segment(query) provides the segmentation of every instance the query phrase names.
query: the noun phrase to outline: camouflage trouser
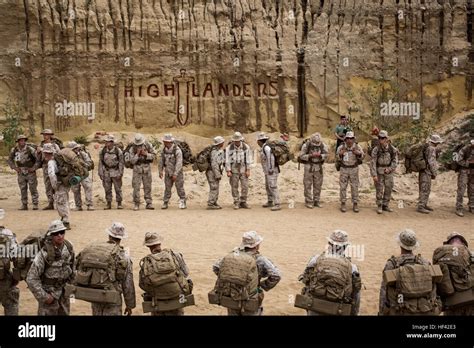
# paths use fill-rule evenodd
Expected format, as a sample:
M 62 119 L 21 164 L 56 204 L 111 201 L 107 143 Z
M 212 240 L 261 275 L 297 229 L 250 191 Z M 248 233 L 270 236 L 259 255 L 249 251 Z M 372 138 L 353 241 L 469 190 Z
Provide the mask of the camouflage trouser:
M 418 207 L 421 208 L 427 206 L 429 197 L 431 190 L 431 175 L 427 173 L 424 171 L 420 172 L 419 173 L 419 194 Z
M 112 178 L 108 175 L 104 175 L 104 180 L 102 181 L 105 193 L 106 201 L 111 204 L 113 198 L 112 195 L 112 185 L 114 186 L 116 198 L 117 203 L 121 203 L 123 198 L 122 197 L 122 177 L 112 177 Z
M 280 205 L 280 199 L 277 182 L 279 173 L 275 173 L 271 175 L 265 174 L 265 186 L 268 199 L 268 202 L 272 202 L 276 205 Z
M 70 311 L 70 301 L 69 297 L 65 297 L 63 293 L 58 301 L 56 298 L 50 305 L 43 303 L 38 303 L 38 316 L 58 316 L 69 315 Z
M 56 205 L 57 210 L 60 217 L 63 222 L 69 222 L 69 216 L 70 212 L 69 207 L 69 187 L 67 187 L 61 183 L 59 183 L 57 189 L 54 194 Z
M 467 305 L 461 306 L 444 310 L 444 315 L 447 316 L 474 316 L 474 304 L 469 304 Z
M 5 316 L 17 316 L 19 311 L 19 289 L 15 286 L 13 286 L 4 290 L 0 290 L 0 302 L 4 309 Z
M 93 316 L 121 316 L 122 314 L 122 305 L 107 304 L 101 303 L 91 303 L 92 313 Z
M 170 201 L 171 196 L 171 192 L 173 185 L 175 185 L 177 190 L 177 193 L 180 199 L 185 200 L 186 196 L 185 197 L 184 182 L 184 177 L 183 172 L 180 172 L 177 176 L 176 180 L 174 183 L 172 180 L 172 176 L 166 173 L 164 174 L 164 178 L 165 188 L 163 201 L 166 202 Z
M 231 190 L 233 198 L 234 204 L 244 203 L 247 201 L 248 191 L 248 179 L 245 174 L 246 173 L 232 173 L 232 175 L 229 180 L 230 182 Z M 241 189 L 240 198 L 239 195 L 239 184 L 240 182 Z
M 323 181 L 323 170 L 313 170 L 317 167 L 309 165 L 305 165 L 304 172 L 304 180 L 303 178 L 304 189 L 305 203 L 311 204 L 315 202 L 320 202 L 320 198 Z
M 347 168 L 341 167 L 340 172 L 340 178 L 339 182 L 340 186 L 340 200 L 342 204 L 346 202 L 347 187 L 350 180 L 351 186 L 351 195 L 353 203 L 358 203 L 359 197 L 359 172 L 358 167 L 351 168 Z
M 181 309 L 174 310 L 161 312 L 153 312 L 152 311 L 151 316 L 182 316 L 184 315 L 184 311 L 181 307 Z
M 470 208 L 474 208 L 474 170 L 472 175 L 469 169 L 465 170 L 460 170 L 458 175 L 457 190 L 456 205 L 456 209 L 463 209 L 463 197 L 467 188 L 468 196 L 468 205 Z
M 227 308 L 228 316 L 258 316 L 262 315 L 263 309 L 263 307 L 260 308 L 260 309 L 255 312 L 244 311 L 240 310 L 228 309 Z
M 212 205 L 217 204 L 219 193 L 220 179 L 216 179 L 213 171 L 212 170 L 208 170 L 207 172 L 206 170 L 206 175 L 210 190 L 209 193 L 208 201 L 208 205 Z
M 140 187 L 143 182 L 144 198 L 147 205 L 152 203 L 152 175 L 151 168 L 147 171 L 143 172 L 133 171 L 132 181 L 133 193 L 133 200 L 135 204 L 140 204 Z
M 392 189 L 393 191 L 394 180 L 393 173 L 388 174 L 377 174 L 378 181 L 375 185 L 376 191 L 376 202 L 377 206 L 384 206 L 388 207 L 391 199 Z
M 28 203 L 28 186 L 29 188 L 33 205 L 37 205 L 38 203 L 39 196 L 37 188 L 37 179 L 36 172 L 32 172 L 34 173 L 29 173 L 25 175 L 21 174 L 17 174 L 17 179 L 21 194 L 21 200 L 22 204 L 27 205 Z
M 92 184 L 93 186 L 92 180 L 90 174 L 86 179 L 82 180 L 79 184 L 72 186 L 71 188 L 74 194 L 74 198 L 76 207 L 82 207 L 81 189 L 81 185 L 84 189 L 86 205 L 89 206 L 93 206 L 92 193 Z
M 48 202 L 52 205 L 54 201 L 54 190 L 51 183 L 48 173 L 48 168 L 47 163 L 45 166 L 44 164 L 42 168 L 43 172 L 43 180 L 44 182 L 46 195 L 48 199 Z

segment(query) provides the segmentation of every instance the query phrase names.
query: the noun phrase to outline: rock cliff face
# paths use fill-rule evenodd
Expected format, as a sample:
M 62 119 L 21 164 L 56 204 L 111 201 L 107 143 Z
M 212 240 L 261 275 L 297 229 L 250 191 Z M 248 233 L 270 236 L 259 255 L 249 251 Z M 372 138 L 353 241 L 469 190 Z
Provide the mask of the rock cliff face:
M 421 103 L 421 119 L 445 119 L 464 108 L 471 108 L 474 76 L 473 23 L 474 0 L 138 0 L 0 0 L 0 102 L 10 98 L 22 101 L 32 134 L 46 126 L 61 130 L 90 123 L 97 127 L 112 122 L 125 127 L 173 127 L 191 124 L 246 131 L 258 130 L 308 132 L 317 129 L 326 132 L 338 119 L 338 114 L 349 112 L 361 130 L 367 130 L 380 112 L 380 102 L 395 101 Z

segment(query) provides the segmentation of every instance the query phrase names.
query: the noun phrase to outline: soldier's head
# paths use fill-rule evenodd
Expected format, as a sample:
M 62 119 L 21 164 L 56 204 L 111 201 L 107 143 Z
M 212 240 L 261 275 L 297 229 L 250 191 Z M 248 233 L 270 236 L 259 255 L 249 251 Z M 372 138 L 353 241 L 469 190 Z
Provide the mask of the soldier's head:
M 105 230 L 109 237 L 109 241 L 112 241 L 117 244 L 120 244 L 121 240 L 127 238 L 127 236 L 125 228 L 123 224 L 119 222 L 114 222 L 110 227 Z
M 346 133 L 344 140 L 347 145 L 347 146 L 351 147 L 354 144 L 355 138 L 354 132 L 350 131 Z
M 241 133 L 239 132 L 235 132 L 232 137 L 232 139 L 231 139 L 234 145 L 234 146 L 239 147 L 244 139 Z
M 379 128 L 375 126 L 372 130 L 371 134 L 375 136 L 378 136 L 380 132 Z
M 447 240 L 442 244 L 447 245 L 447 244 L 452 245 L 459 246 L 463 245 L 467 247 L 468 247 L 468 243 L 464 236 L 457 232 L 452 232 L 447 236 Z
M 74 141 L 70 141 L 67 146 L 69 148 L 73 150 L 76 154 L 79 153 L 80 149 L 81 149 L 81 145 L 77 143 Z
M 248 231 L 243 234 L 242 240 L 241 244 L 239 248 L 242 250 L 254 250 L 258 251 L 261 243 L 263 241 L 263 237 L 259 236 L 256 231 Z
M 321 134 L 317 132 L 312 135 L 310 139 L 312 143 L 316 145 L 320 145 L 321 143 Z
M 260 132 L 257 137 L 257 142 L 260 147 L 263 147 L 266 142 L 267 142 L 269 138 L 267 134 L 263 132 Z
M 346 249 L 348 245 L 350 245 L 347 232 L 346 232 L 342 230 L 336 230 L 331 233 L 331 235 L 326 239 L 328 240 L 327 253 L 330 255 L 344 255 Z
M 144 245 L 149 248 L 151 253 L 160 252 L 161 250 L 161 244 L 163 240 L 162 236 L 155 232 L 148 232 L 145 234 Z
M 54 156 L 54 148 L 52 144 L 44 144 L 42 151 L 43 154 L 46 161 L 47 161 L 51 160 Z
M 114 145 L 115 141 L 115 137 L 112 135 L 108 135 L 105 140 L 106 142 L 106 146 L 108 149 L 112 149 Z
M 397 242 L 399 245 L 401 249 L 401 254 L 412 254 L 415 249 L 419 247 L 419 243 L 417 239 L 416 235 L 414 231 L 410 229 L 403 229 L 405 230 L 401 231 L 397 237 Z
M 163 142 L 165 147 L 169 149 L 170 148 L 172 147 L 175 140 L 175 138 L 171 135 L 173 134 L 165 134 L 162 139 Z
M 41 133 L 43 136 L 43 140 L 47 142 L 52 140 L 54 135 L 54 132 L 50 129 L 44 129 Z
M 217 136 L 213 138 L 213 146 L 217 146 L 218 148 L 222 148 L 224 146 L 225 140 L 222 136 Z
M 289 141 L 290 137 L 289 133 L 285 132 L 286 133 L 282 133 L 280 136 L 281 139 L 286 142 Z
M 432 146 L 436 147 L 440 144 L 444 142 L 439 135 L 435 134 L 433 134 L 432 136 L 431 134 L 429 141 Z
M 63 244 L 66 230 L 66 228 L 61 220 L 55 220 L 50 223 L 46 236 L 51 238 L 52 242 L 55 246 L 59 246 Z
M 341 115 L 343 116 L 340 116 L 340 124 L 344 125 L 348 125 L 347 124 L 348 121 L 346 116 L 345 115 Z
M 22 134 L 17 137 L 16 141 L 19 147 L 22 148 L 25 146 L 28 139 L 27 136 Z
M 385 146 L 388 142 L 388 132 L 384 130 L 383 130 L 379 132 L 378 137 L 379 141 L 382 146 Z

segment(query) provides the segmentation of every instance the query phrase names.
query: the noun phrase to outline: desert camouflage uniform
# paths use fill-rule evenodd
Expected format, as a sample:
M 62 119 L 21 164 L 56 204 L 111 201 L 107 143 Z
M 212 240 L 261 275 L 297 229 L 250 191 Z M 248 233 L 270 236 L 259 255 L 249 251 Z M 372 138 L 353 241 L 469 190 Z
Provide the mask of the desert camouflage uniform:
M 120 260 L 127 260 L 127 267 L 126 271 L 125 276 L 121 283 L 117 282 L 114 284 L 115 288 L 119 293 L 123 295 L 126 307 L 132 309 L 136 307 L 135 288 L 133 278 L 133 265 L 131 260 L 129 256 L 121 246 L 121 251 L 119 255 Z M 122 302 L 117 305 L 113 304 L 97 303 L 91 303 L 92 315 L 97 316 L 118 316 L 122 315 Z M 115 243 L 110 241 L 107 243 Z M 120 300 L 122 297 L 120 295 Z
M 101 151 L 103 154 L 103 161 L 99 160 L 98 170 L 99 176 L 102 180 L 105 193 L 106 200 L 109 205 L 112 201 L 112 185 L 114 186 L 116 199 L 117 203 L 120 205 L 123 199 L 122 192 L 122 180 L 124 169 L 123 151 L 115 145 L 110 151 L 106 146 Z
M 181 253 L 173 251 L 173 255 L 174 255 L 179 266 L 180 270 L 186 279 L 192 284 L 192 282 L 189 276 L 189 270 L 187 266 Z M 184 315 L 184 308 L 174 310 L 157 312 L 152 312 L 150 316 L 180 316 Z M 142 276 L 139 279 L 139 284 L 140 288 L 146 291 L 144 288 Z M 152 295 L 150 295 L 145 292 L 144 297 L 147 298 L 152 298 Z M 152 253 L 155 254 L 161 252 L 157 250 Z
M 152 168 L 151 164 L 154 160 L 156 156 L 156 152 L 151 143 L 145 142 L 144 147 L 148 153 L 147 153 L 146 157 L 137 155 L 139 154 L 135 150 L 141 146 L 134 145 L 130 147 L 129 153 L 130 152 L 131 163 L 133 166 L 133 174 L 132 178 L 133 194 L 133 200 L 135 204 L 140 204 L 140 187 L 143 181 L 144 194 L 144 198 L 147 205 L 152 203 Z
M 381 206 L 388 207 L 389 205 L 394 184 L 394 173 L 398 164 L 398 150 L 393 146 L 393 157 L 390 153 L 389 148 L 392 144 L 387 144 L 384 148 L 381 144 L 374 147 L 371 154 L 370 170 L 372 178 L 376 176 L 379 179 L 375 185 L 376 191 L 376 202 L 377 206 Z M 384 172 L 388 169 L 389 173 Z
M 337 148 L 337 156 L 340 156 L 342 162 L 340 172 L 340 178 L 339 182 L 340 186 L 340 200 L 342 204 L 346 202 L 347 187 L 350 180 L 351 186 L 351 195 L 353 203 L 358 203 L 359 199 L 359 171 L 357 161 L 357 157 L 363 158 L 364 154 L 362 149 L 359 145 L 354 143 L 350 149 L 348 148 L 346 142 Z M 352 150 L 356 149 L 363 154 L 359 156 L 354 155 Z M 343 148 L 346 152 L 342 157 L 340 154 Z
M 262 315 L 263 311 L 262 303 L 264 298 L 264 294 L 262 290 L 268 291 L 274 288 L 278 284 L 281 279 L 281 273 L 277 267 L 273 264 L 271 260 L 257 252 L 259 251 L 249 250 L 244 251 L 240 248 L 236 248 L 241 252 L 244 252 L 255 258 L 258 270 L 258 281 L 259 287 L 258 291 L 259 309 L 255 312 L 248 312 L 230 309 L 227 309 L 229 316 L 251 316 Z M 222 258 L 213 265 L 213 272 L 217 275 L 219 275 L 219 271 L 222 263 Z
M 7 162 L 11 169 L 15 170 L 16 168 L 20 168 L 20 173 L 17 173 L 17 179 L 21 194 L 21 201 L 23 205 L 28 205 L 28 186 L 29 188 L 33 205 L 37 206 L 38 204 L 39 196 L 37 186 L 38 185 L 36 171 L 40 165 L 40 164 L 37 160 L 35 149 L 27 144 L 21 150 L 17 144 L 11 151 Z M 31 168 L 34 172 L 28 172 Z
M 81 185 L 84 189 L 86 205 L 89 207 L 93 207 L 92 191 L 92 185 L 93 187 L 91 171 L 89 171 L 89 175 L 78 184 L 71 187 L 74 195 L 75 204 L 77 208 L 82 208 L 81 189 Z M 80 150 L 78 155 L 79 155 L 81 159 L 85 162 L 88 168 L 91 168 L 92 164 L 92 159 L 86 151 Z
M 39 154 L 39 158 L 41 162 L 42 166 L 43 175 L 43 179 L 45 187 L 45 191 L 48 199 L 49 205 L 53 206 L 54 200 L 54 190 L 49 177 L 48 172 L 48 163 L 45 159 L 42 152 L 40 156 Z M 55 150 L 55 153 L 59 153 L 60 149 L 59 145 L 54 142 L 51 142 Z M 45 142 L 43 140 L 40 145 L 40 149 L 44 146 Z
M 306 287 L 309 285 L 309 280 L 310 274 L 314 272 L 314 268 L 316 264 L 316 262 L 320 256 L 320 253 L 312 257 L 309 261 L 302 275 L 300 275 L 299 280 L 303 282 Z M 351 311 L 351 315 L 355 316 L 359 314 L 360 304 L 360 289 L 353 292 L 352 295 L 353 301 Z M 353 283 L 356 278 L 361 278 L 359 273 L 358 268 L 354 263 L 351 263 L 352 267 L 352 275 Z M 322 314 L 311 310 L 307 310 L 307 314 L 310 316 L 318 316 Z M 333 253 L 330 257 L 341 257 Z M 360 282 L 360 279 L 357 281 Z
M 436 176 L 438 172 L 438 165 L 436 152 L 436 148 L 430 144 L 426 149 L 424 155 L 427 160 L 427 168 L 424 170 L 419 172 L 419 197 L 418 208 L 423 208 L 427 206 L 429 197 L 431 190 L 431 184 L 432 176 Z
M 18 315 L 19 307 L 19 290 L 17 286 L 18 282 L 14 280 L 12 274 L 11 269 L 12 265 L 11 261 L 11 257 L 8 257 L 10 264 L 10 270 L 6 271 L 4 275 L 4 279 L 0 279 L 0 303 L 4 309 L 4 314 L 7 316 L 14 316 Z M 11 254 L 9 255 L 14 255 L 17 249 L 17 243 L 15 235 L 9 230 L 4 228 L 3 226 L 0 226 L 0 238 L 7 238 L 6 246 Z M 1 255 L 0 256 L 0 262 L 3 262 Z
M 307 162 L 304 166 L 304 180 L 303 178 L 304 189 L 305 203 L 311 204 L 320 202 L 320 198 L 323 181 L 323 163 L 326 159 L 328 155 L 328 149 L 327 145 L 321 142 L 319 145 L 312 143 L 310 139 L 302 146 L 300 154 L 300 159 Z M 321 157 L 311 157 L 311 153 L 320 151 Z
M 270 146 L 265 143 L 261 149 L 261 161 L 263 172 L 265 176 L 265 185 L 267 196 L 267 201 L 272 203 L 277 206 L 280 205 L 280 198 L 278 188 L 278 176 L 280 172 L 280 169 L 273 153 Z
M 58 213 L 61 218 L 61 221 L 69 223 L 69 216 L 70 212 L 69 205 L 69 186 L 64 184 L 57 176 L 56 173 L 58 173 L 58 169 L 56 161 L 53 159 L 48 162 L 48 175 L 50 183 L 54 191 L 54 196 Z
M 222 176 L 222 172 L 225 160 L 224 155 L 224 151 L 216 146 L 214 146 L 211 151 L 210 158 L 210 165 L 206 172 L 206 177 L 208 181 L 210 189 L 208 201 L 208 205 L 213 205 L 217 204 L 219 193 L 219 189 L 220 181 Z
M 54 248 L 55 254 L 55 261 L 49 263 L 48 258 L 48 253 L 44 247 L 36 256 L 28 272 L 26 280 L 28 287 L 38 302 L 38 315 L 42 316 L 57 315 L 69 315 L 70 309 L 70 298 L 65 296 L 64 291 L 65 284 L 71 282 L 74 276 L 74 252 L 70 253 L 64 242 L 60 248 Z M 49 293 L 55 300 L 49 305 L 45 303 Z
M 463 207 L 463 199 L 464 193 L 467 187 L 468 195 L 468 205 L 470 209 L 474 212 L 474 164 L 469 162 L 474 161 L 474 146 L 469 144 L 461 149 L 459 152 L 458 159 L 457 163 L 459 164 L 460 168 L 458 175 L 458 184 L 457 188 L 456 209 L 461 210 Z M 469 146 L 471 149 L 469 158 L 466 157 L 469 152 Z
M 171 191 L 174 183 L 176 185 L 177 193 L 180 199 L 184 201 L 186 198 L 184 187 L 183 162 L 183 155 L 181 149 L 174 143 L 169 149 L 164 146 L 162 151 L 160 160 L 159 165 L 159 174 L 165 169 L 164 176 L 165 190 L 163 199 L 164 203 L 168 203 L 171 197 Z M 173 184 L 172 176 L 176 176 L 176 180 Z
M 248 179 L 244 172 L 250 170 L 251 158 L 250 147 L 242 141 L 241 144 L 238 148 L 232 143 L 226 147 L 226 162 L 225 160 L 226 171 L 231 171 L 230 183 L 234 204 L 246 203 L 248 194 Z M 239 182 L 241 187 L 240 198 L 239 195 Z
M 379 299 L 379 315 L 397 315 L 396 309 L 390 307 L 390 303 L 387 297 L 387 286 L 384 280 L 382 279 L 380 290 Z M 399 263 L 403 263 L 403 261 L 410 258 L 414 259 L 416 255 L 412 254 L 403 254 L 395 258 Z M 392 261 L 388 260 L 384 268 L 383 272 L 389 270 L 396 269 Z M 428 265 L 430 262 L 424 258 L 420 257 L 420 261 L 424 264 Z

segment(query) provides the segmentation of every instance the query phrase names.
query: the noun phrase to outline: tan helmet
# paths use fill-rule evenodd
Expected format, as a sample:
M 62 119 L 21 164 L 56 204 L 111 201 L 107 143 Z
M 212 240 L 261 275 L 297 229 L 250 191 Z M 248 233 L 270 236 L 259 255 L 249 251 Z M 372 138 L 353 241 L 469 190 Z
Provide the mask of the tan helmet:
M 336 230 L 331 233 L 331 234 L 327 239 L 330 244 L 338 246 L 345 246 L 350 244 L 348 241 L 348 233 L 342 230 Z
M 259 236 L 256 231 L 248 231 L 243 234 L 242 241 L 240 247 L 241 249 L 248 248 L 254 248 L 258 245 L 263 241 L 263 237 Z
M 67 229 L 64 225 L 64 223 L 60 220 L 53 220 L 49 225 L 49 227 L 46 235 L 49 236 L 54 233 L 62 231 L 66 231 Z
M 404 230 L 400 232 L 397 238 L 397 241 L 400 246 L 401 247 L 406 250 L 411 251 L 412 251 L 419 247 L 419 243 L 417 239 L 416 234 L 413 230 L 409 229 L 404 229 Z
M 114 238 L 122 239 L 127 238 L 127 234 L 125 228 L 123 224 L 119 222 L 114 222 L 110 227 L 105 230 L 108 235 Z
M 162 236 L 155 232 L 148 232 L 145 234 L 144 245 L 147 246 L 152 246 L 156 245 L 161 244 L 164 238 Z
M 134 144 L 138 146 L 143 145 L 145 143 L 145 139 L 144 135 L 143 135 L 139 133 L 137 133 L 134 138 Z

